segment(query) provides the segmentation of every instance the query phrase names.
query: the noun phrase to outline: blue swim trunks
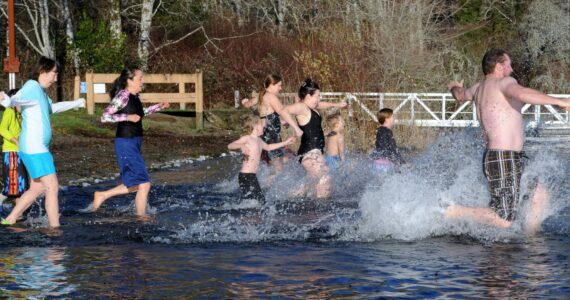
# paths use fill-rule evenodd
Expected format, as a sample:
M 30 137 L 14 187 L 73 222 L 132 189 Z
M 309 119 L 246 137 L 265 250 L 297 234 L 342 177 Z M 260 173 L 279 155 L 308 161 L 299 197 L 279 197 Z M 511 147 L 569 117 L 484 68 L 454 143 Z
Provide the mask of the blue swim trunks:
M 115 138 L 115 149 L 118 163 L 120 170 L 121 178 L 123 183 L 126 187 L 130 187 L 145 183 L 150 182 L 150 178 L 146 168 L 141 152 L 142 137 L 133 137 L 131 138 Z
M 18 152 L 29 174 L 32 179 L 36 179 L 44 176 L 57 173 L 56 172 L 53 157 L 51 153 L 47 152 L 35 154 L 26 154 L 22 152 Z
M 325 155 L 325 159 L 328 167 L 332 170 L 334 170 L 338 168 L 341 161 L 342 161 L 340 156 L 339 155 L 335 156 Z

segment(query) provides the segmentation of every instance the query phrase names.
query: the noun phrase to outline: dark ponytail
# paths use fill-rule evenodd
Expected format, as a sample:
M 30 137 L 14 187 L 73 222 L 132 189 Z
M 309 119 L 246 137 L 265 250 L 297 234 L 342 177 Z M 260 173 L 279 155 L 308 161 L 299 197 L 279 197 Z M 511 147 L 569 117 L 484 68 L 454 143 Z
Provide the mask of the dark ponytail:
M 112 100 L 118 92 L 126 88 L 128 79 L 133 79 L 137 70 L 140 70 L 140 68 L 136 66 L 128 66 L 123 69 L 119 77 L 113 82 L 113 86 L 109 92 L 109 94 Z
M 298 93 L 299 98 L 300 98 L 302 102 L 307 95 L 311 95 L 311 96 L 315 94 L 316 90 L 320 90 L 318 83 L 309 78 L 307 78 L 302 83 Z
M 259 106 L 261 107 L 263 101 L 263 97 L 265 94 L 268 87 L 273 84 L 276 84 L 282 81 L 282 77 L 280 75 L 274 74 L 269 74 L 265 79 L 264 84 L 264 88 L 259 92 L 258 99 Z

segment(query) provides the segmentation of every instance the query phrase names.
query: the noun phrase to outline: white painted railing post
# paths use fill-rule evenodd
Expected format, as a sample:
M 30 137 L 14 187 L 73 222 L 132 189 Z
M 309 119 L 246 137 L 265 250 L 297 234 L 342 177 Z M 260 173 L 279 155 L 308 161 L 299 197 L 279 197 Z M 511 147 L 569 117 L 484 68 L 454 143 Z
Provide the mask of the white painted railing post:
M 412 94 L 411 103 L 411 121 L 414 122 L 415 120 L 415 102 L 417 95 L 418 94 L 414 94 L 416 93 Z
M 442 108 L 441 106 L 442 112 L 442 121 L 445 121 L 446 119 L 446 101 L 447 95 L 443 94 L 445 95 L 442 95 Z
M 384 93 L 380 93 L 380 98 L 379 107 L 378 111 L 382 109 L 383 107 L 384 109 Z
M 535 105 L 535 121 L 537 127 L 540 123 L 541 106 L 539 105 Z

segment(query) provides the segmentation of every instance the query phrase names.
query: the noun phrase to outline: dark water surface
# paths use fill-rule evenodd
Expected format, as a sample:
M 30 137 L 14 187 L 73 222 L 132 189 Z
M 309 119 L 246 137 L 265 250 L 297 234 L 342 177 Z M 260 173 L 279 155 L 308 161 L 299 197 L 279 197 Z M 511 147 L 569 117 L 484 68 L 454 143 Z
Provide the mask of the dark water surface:
M 271 183 L 261 180 L 266 192 L 267 202 L 241 201 L 237 196 L 238 156 L 225 156 L 152 173 L 153 185 L 150 197 L 152 220 L 144 222 L 133 217 L 133 194 L 110 200 L 99 213 L 89 213 L 89 207 L 93 191 L 112 187 L 117 182 L 105 182 L 85 187 L 74 186 L 64 188 L 61 194 L 62 229 L 56 233 L 39 229 L 46 221 L 40 204 L 34 204 L 26 220 L 13 228 L 0 228 L 0 298 L 281 298 L 319 299 L 326 298 L 567 298 L 570 293 L 570 195 L 566 181 L 569 171 L 568 159 L 552 154 L 528 162 L 526 178 L 540 178 L 550 188 L 552 199 L 545 225 L 537 237 L 524 236 L 524 223 L 518 219 L 510 230 L 503 231 L 465 221 L 450 221 L 443 218 L 442 207 L 449 203 L 479 206 L 488 202 L 488 191 L 480 170 L 481 145 L 475 144 L 472 135 L 444 137 L 424 154 L 414 159 L 414 168 L 389 176 L 378 177 L 370 171 L 365 160 L 353 158 L 334 177 L 335 187 L 332 200 L 322 201 L 291 196 L 299 188 L 304 171 L 294 162 Z M 265 178 L 270 171 L 264 167 L 260 171 L 260 178 Z M 521 215 L 525 213 L 526 203 L 523 199 L 520 204 Z

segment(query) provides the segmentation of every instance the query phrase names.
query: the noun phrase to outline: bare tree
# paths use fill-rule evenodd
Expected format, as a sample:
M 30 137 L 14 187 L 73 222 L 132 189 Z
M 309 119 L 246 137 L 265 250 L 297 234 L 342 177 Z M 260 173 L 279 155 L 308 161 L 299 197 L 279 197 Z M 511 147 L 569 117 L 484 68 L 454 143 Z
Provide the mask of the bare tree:
M 121 0 L 108 0 L 109 6 L 110 4 L 109 14 L 110 30 L 112 35 L 115 39 L 119 39 L 121 36 L 122 31 L 121 12 Z
M 39 54 L 46 57 L 55 58 L 55 50 L 50 32 L 50 14 L 48 0 L 24 0 L 16 3 L 15 8 L 17 9 L 15 21 L 16 21 L 15 25 L 17 30 L 32 49 Z M 5 6 L 0 6 L 0 9 L 3 16 L 7 18 L 7 12 Z
M 80 61 L 79 56 L 75 47 L 74 29 L 71 17 L 68 0 L 60 0 L 60 5 L 62 9 L 61 10 L 63 14 L 63 19 L 65 24 L 66 40 L 70 50 L 72 58 L 74 70 L 76 75 L 80 74 Z
M 153 8 L 155 0 L 143 0 L 142 5 L 141 11 L 140 26 L 140 33 L 138 47 L 138 51 L 137 51 L 141 64 L 141 68 L 145 71 L 148 67 L 148 61 L 150 50 L 150 33 L 151 29 L 152 21 L 154 14 Z

